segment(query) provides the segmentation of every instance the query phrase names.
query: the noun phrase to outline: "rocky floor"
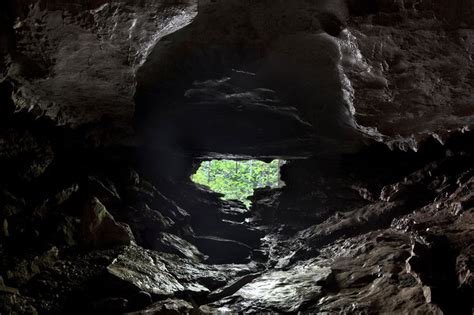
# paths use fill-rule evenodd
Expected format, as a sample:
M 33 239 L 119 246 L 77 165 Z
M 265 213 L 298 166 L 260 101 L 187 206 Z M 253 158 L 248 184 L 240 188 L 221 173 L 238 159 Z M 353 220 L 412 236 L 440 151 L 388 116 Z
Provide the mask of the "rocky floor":
M 474 225 L 472 155 L 472 134 L 456 137 L 445 147 L 440 145 L 426 146 L 413 158 L 412 153 L 394 152 L 375 146 L 380 155 L 398 155 L 398 172 L 389 179 L 380 168 L 367 182 L 359 175 L 357 184 L 344 172 L 333 172 L 329 166 L 322 173 L 300 173 L 298 183 L 306 182 L 306 190 L 313 190 L 316 184 L 325 186 L 314 196 L 298 187 L 298 192 L 306 195 L 306 202 L 296 204 L 291 202 L 296 196 L 288 172 L 318 164 L 316 160 L 291 161 L 282 169 L 282 177 L 288 185 L 276 191 L 260 190 L 254 198 L 253 208 L 247 212 L 240 203 L 221 201 L 219 196 L 188 183 L 153 184 L 130 167 L 124 167 L 123 153 L 100 152 L 104 160 L 78 158 L 78 172 L 63 172 L 70 164 L 57 163 L 33 180 L 18 179 L 22 185 L 4 184 L 2 194 L 2 228 L 0 269 L 2 278 L 0 283 L 1 311 L 6 314 L 99 314 L 222 313 L 299 312 L 325 314 L 344 313 L 374 314 L 379 313 L 470 314 L 473 307 L 473 249 Z M 341 158 L 342 165 L 353 167 L 361 161 L 359 156 Z M 44 189 L 45 182 L 55 182 L 54 189 Z M 333 198 L 342 192 L 351 190 L 354 194 L 344 193 L 345 198 Z M 320 211 L 309 212 L 306 206 L 319 207 Z M 357 171 L 363 172 L 363 162 Z

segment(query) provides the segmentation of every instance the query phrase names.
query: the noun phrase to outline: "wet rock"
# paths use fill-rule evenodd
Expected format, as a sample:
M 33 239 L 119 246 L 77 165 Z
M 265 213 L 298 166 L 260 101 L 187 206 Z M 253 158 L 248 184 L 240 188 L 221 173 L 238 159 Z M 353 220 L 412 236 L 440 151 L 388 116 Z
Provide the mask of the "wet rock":
M 188 259 L 179 258 L 175 255 L 155 252 L 134 246 L 129 246 L 124 249 L 123 253 L 119 255 L 107 269 L 108 273 L 113 277 L 135 287 L 137 291 L 144 291 L 154 295 L 170 297 L 179 294 L 188 293 L 197 296 L 207 295 L 211 290 L 223 285 L 232 279 L 246 273 L 251 273 L 256 267 L 252 265 L 222 265 L 216 266 L 200 264 Z
M 110 274 L 137 287 L 137 289 L 159 296 L 172 296 L 179 292 L 205 293 L 210 291 L 207 288 L 199 284 L 181 284 L 167 268 L 165 263 L 141 249 L 128 248 L 124 255 L 120 255 L 107 269 Z M 132 252 L 135 256 L 131 256 Z
M 151 305 L 145 309 L 135 312 L 125 314 L 129 315 L 141 315 L 164 314 L 189 314 L 194 310 L 194 306 L 190 303 L 184 300 L 176 299 L 169 299 L 157 302 Z
M 377 203 L 345 213 L 336 213 L 322 223 L 301 231 L 297 233 L 297 237 L 304 242 L 313 246 L 317 245 L 324 245 L 335 240 L 343 235 L 347 236 L 359 234 L 372 230 L 389 226 L 392 219 L 401 214 L 409 211 L 407 205 L 402 202 L 391 202 L 389 203 Z
M 253 274 L 248 274 L 241 277 L 231 282 L 225 286 L 214 291 L 208 296 L 208 300 L 213 301 L 219 300 L 227 296 L 229 296 L 233 294 L 245 285 L 252 281 L 253 280 L 259 277 L 263 273 L 251 273 Z
M 112 215 L 107 210 L 103 204 L 95 197 L 88 201 L 84 207 L 84 210 L 82 220 L 82 230 L 84 242 L 85 244 L 97 247 L 105 247 L 119 245 L 128 245 L 134 242 L 133 235 L 131 232 L 129 227 L 125 224 L 116 222 Z
M 330 268 L 320 267 L 314 264 L 302 265 L 285 271 L 276 270 L 265 273 L 244 286 L 231 296 L 208 305 L 211 309 L 204 307 L 201 310 L 207 313 L 211 310 L 218 312 L 267 312 L 271 311 L 282 312 L 296 312 L 302 310 L 308 302 L 312 302 L 323 296 L 324 289 L 323 288 L 332 277 L 332 271 Z

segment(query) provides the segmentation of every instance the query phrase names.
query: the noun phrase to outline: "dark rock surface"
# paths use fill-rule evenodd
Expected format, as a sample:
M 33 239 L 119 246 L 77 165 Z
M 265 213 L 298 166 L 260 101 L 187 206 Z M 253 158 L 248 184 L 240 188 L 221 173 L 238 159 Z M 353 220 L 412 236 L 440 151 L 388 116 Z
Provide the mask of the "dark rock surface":
M 474 5 L 470 0 L 421 0 L 256 1 L 224 0 L 209 1 L 7 0 L 0 2 L 0 314 L 192 314 L 237 313 L 394 314 L 472 314 L 474 307 L 474 133 L 473 65 Z M 189 181 L 201 161 L 216 158 L 287 160 L 281 169 L 282 188 L 256 190 L 250 210 L 238 201 L 223 201 L 220 195 Z

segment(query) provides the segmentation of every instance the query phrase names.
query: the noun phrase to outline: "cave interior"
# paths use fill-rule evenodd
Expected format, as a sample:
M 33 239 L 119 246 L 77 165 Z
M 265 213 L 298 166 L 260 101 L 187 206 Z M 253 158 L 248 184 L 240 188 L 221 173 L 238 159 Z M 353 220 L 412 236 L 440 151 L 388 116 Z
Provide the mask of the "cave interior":
M 352 314 L 474 314 L 474 132 L 474 3 L 469 0 L 310 0 L 139 0 L 5 0 L 0 3 L 0 310 L 0 314 L 194 314 L 275 313 Z M 248 203 L 231 199 L 191 180 L 203 162 L 218 160 L 279 162 L 279 186 L 256 188 Z

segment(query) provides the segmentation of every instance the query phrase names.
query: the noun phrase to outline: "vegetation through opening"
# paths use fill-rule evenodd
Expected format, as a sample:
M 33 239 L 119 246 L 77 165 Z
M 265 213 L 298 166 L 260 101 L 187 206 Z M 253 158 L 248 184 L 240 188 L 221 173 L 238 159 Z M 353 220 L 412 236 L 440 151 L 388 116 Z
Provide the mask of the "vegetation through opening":
M 278 188 L 284 186 L 280 179 L 280 167 L 286 162 L 282 160 L 274 160 L 269 163 L 257 160 L 247 160 L 243 161 L 229 160 L 213 160 L 202 162 L 199 168 L 195 174 L 191 176 L 192 182 L 209 187 L 213 191 L 223 194 L 222 200 L 237 200 L 243 202 L 248 209 L 252 202 L 247 198 L 253 195 L 255 189 L 267 187 L 272 188 Z

